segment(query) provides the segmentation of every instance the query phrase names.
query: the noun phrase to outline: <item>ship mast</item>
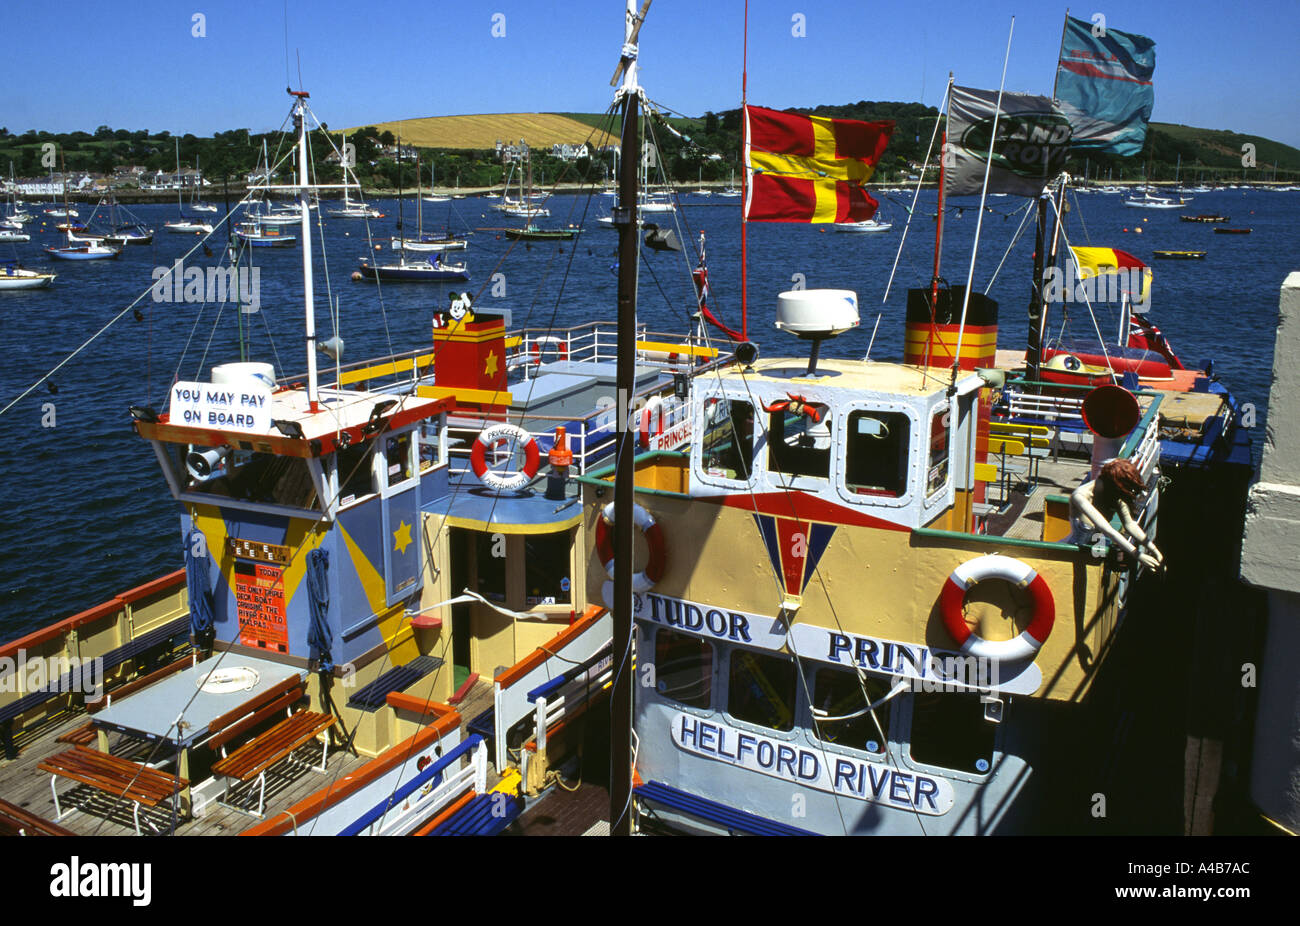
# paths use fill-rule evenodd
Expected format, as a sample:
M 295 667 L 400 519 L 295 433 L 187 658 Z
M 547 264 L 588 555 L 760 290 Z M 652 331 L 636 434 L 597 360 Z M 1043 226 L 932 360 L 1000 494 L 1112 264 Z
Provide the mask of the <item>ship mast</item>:
M 635 472 L 634 465 L 635 447 L 633 431 L 629 427 L 629 406 L 635 387 L 638 250 L 637 204 L 639 135 L 638 128 L 640 89 L 637 82 L 637 35 L 651 2 L 646 0 L 638 13 L 634 0 L 626 0 L 625 43 L 611 86 L 623 80 L 615 99 L 622 104 L 621 152 L 626 152 L 620 163 L 618 204 L 612 212 L 619 234 L 617 386 L 617 426 L 615 492 L 613 622 L 612 644 L 613 684 L 610 700 L 610 835 L 631 835 L 632 618 L 632 594 Z
M 314 302 L 308 176 L 308 158 L 306 128 L 307 99 L 310 95 L 305 91 L 289 91 L 291 96 L 295 97 L 294 120 L 298 135 L 298 180 L 302 242 L 305 328 L 305 347 L 307 356 L 309 409 L 313 413 L 319 411 L 314 312 Z M 346 191 L 346 170 L 345 166 L 344 181 Z

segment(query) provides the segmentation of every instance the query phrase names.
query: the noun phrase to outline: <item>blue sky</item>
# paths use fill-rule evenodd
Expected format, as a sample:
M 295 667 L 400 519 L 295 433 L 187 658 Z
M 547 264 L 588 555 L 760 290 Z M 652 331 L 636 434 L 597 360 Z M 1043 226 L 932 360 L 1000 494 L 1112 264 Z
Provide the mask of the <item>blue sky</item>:
M 463 0 L 457 3 L 400 0 L 288 0 L 288 46 L 293 85 L 299 68 L 319 117 L 337 127 L 420 116 L 513 111 L 603 111 L 610 99 L 609 81 L 622 39 L 621 0 Z M 274 129 L 287 111 L 284 0 L 135 0 L 127 4 L 70 0 L 57 6 L 11 1 L 5 15 L 6 34 L 24 39 L 8 42 L 0 63 L 0 123 L 12 131 L 123 128 L 207 134 L 228 128 Z M 775 108 L 873 99 L 938 101 L 949 69 L 962 85 L 997 87 L 1011 14 L 1017 14 L 1006 87 L 1025 92 L 1050 93 L 1065 6 L 1056 3 L 991 0 L 918 0 L 908 3 L 753 0 L 750 13 L 750 101 Z M 1293 0 L 1248 0 L 1235 6 L 1203 0 L 1155 0 L 1143 3 L 1094 0 L 1093 7 L 1071 9 L 1081 20 L 1103 11 L 1110 27 L 1148 35 L 1157 42 L 1155 119 L 1264 135 L 1300 147 L 1300 58 L 1293 47 L 1300 32 L 1300 4 Z M 740 96 L 742 0 L 655 0 L 642 35 L 642 80 L 654 100 L 688 115 L 736 107 Z M 205 37 L 192 37 L 195 13 L 204 15 Z M 494 14 L 504 15 L 504 37 L 493 36 Z M 806 35 L 794 36 L 799 15 Z

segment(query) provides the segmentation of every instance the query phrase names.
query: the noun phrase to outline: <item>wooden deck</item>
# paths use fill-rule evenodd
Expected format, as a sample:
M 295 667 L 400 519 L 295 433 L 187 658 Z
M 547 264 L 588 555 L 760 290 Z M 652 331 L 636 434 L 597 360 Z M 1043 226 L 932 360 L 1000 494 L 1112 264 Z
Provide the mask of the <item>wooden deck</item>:
M 0 796 L 27 811 L 53 822 L 55 813 L 49 774 L 37 768 L 40 762 L 68 748 L 56 738 L 86 722 L 85 714 L 74 714 L 42 731 L 40 736 L 25 741 L 16 760 L 0 761 Z M 313 763 L 320 764 L 320 744 L 315 742 L 306 745 L 267 777 L 267 816 L 275 813 L 364 764 L 366 759 L 331 749 L 325 775 L 307 770 Z M 66 816 L 59 824 L 78 835 L 135 835 L 131 801 L 114 797 L 62 778 L 55 781 Z M 255 818 L 213 802 L 203 817 L 190 820 L 178 815 L 174 821 L 170 806 L 141 810 L 141 816 L 165 835 L 175 826 L 176 835 L 234 835 L 258 822 Z M 117 734 L 109 734 L 109 753 L 137 761 L 156 762 L 166 757 L 162 752 L 153 752 L 151 744 Z M 206 768 L 210 761 L 204 758 L 200 748 L 190 762 L 196 783 L 201 779 L 193 770 Z M 79 811 L 67 813 L 74 805 Z
M 22 741 L 20 754 L 13 760 L 0 759 L 0 796 L 13 805 L 52 822 L 55 814 L 49 773 L 38 769 L 39 763 L 69 747 L 57 738 L 83 725 L 89 718 L 79 711 L 45 727 L 39 734 Z M 324 774 L 310 769 L 320 764 L 320 742 L 314 740 L 294 752 L 290 759 L 274 767 L 267 777 L 265 817 L 269 818 L 311 794 L 361 767 L 369 759 L 347 753 L 332 742 Z M 114 798 L 90 787 L 60 777 L 56 783 L 65 817 L 59 824 L 79 836 L 118 836 L 135 834 L 132 801 Z M 174 820 L 171 806 L 140 809 L 146 835 L 152 824 L 161 834 L 192 835 L 235 835 L 261 821 L 253 817 L 212 801 L 202 817 L 189 819 L 177 813 Z M 155 763 L 168 758 L 149 743 L 114 733 L 108 736 L 109 753 L 135 761 Z M 480 679 L 458 707 L 466 722 L 493 705 L 492 681 Z M 191 777 L 197 785 L 210 776 L 209 767 L 213 759 L 201 746 L 191 754 Z M 230 800 L 258 784 L 254 781 L 238 786 L 224 798 Z M 502 776 L 489 765 L 488 786 L 493 787 Z

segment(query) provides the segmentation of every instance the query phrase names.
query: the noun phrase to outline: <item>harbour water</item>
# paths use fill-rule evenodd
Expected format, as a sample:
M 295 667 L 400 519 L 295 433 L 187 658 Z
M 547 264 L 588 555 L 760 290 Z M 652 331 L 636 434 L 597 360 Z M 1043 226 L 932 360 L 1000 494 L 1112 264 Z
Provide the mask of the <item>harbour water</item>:
M 232 304 L 156 301 L 150 290 L 156 268 L 171 266 L 199 242 L 197 237 L 164 233 L 161 223 L 175 218 L 175 207 L 142 205 L 132 210 L 158 231 L 151 246 L 129 247 L 118 261 L 52 262 L 58 278 L 51 289 L 0 294 L 0 407 L 14 398 L 121 313 L 118 320 L 43 385 L 0 417 L 0 640 L 11 639 L 183 565 L 177 514 L 149 446 L 132 432 L 128 405 L 151 405 L 163 411 L 173 379 L 206 379 L 211 365 L 240 357 L 241 319 Z M 1070 243 L 1124 249 L 1154 267 L 1152 315 L 1186 363 L 1215 359 L 1215 372 L 1244 402 L 1253 403 L 1257 456 L 1265 430 L 1279 284 L 1300 262 L 1299 193 L 1231 190 L 1197 195 L 1182 214 L 1216 213 L 1252 230 L 1251 235 L 1214 235 L 1212 225 L 1179 222 L 1179 212 L 1125 208 L 1122 195 L 1071 196 Z M 551 198 L 548 227 L 582 223 L 584 232 L 573 242 L 513 243 L 497 230 L 477 231 L 468 250 L 445 258 L 470 265 L 471 281 L 465 284 L 376 284 L 350 281 L 358 259 L 379 244 L 386 259 L 398 212 L 396 201 L 377 201 L 388 217 L 366 222 L 325 216 L 323 262 L 315 220 L 317 327 L 323 338 L 335 333 L 328 306 L 335 303 L 347 363 L 427 345 L 432 311 L 447 308 L 451 292 L 470 291 L 480 306 L 511 309 L 513 327 L 565 325 L 615 317 L 615 234 L 595 222 L 613 200 L 565 195 Z M 776 292 L 800 286 L 857 290 L 863 325 L 831 345 L 829 352 L 862 357 L 879 316 L 871 357 L 901 358 L 906 289 L 929 282 L 934 244 L 934 192 L 923 192 L 888 300 L 882 300 L 912 196 L 882 196 L 881 216 L 895 225 L 888 234 L 837 234 L 827 226 L 752 225 L 749 234 L 750 335 L 768 355 L 796 349 L 770 326 Z M 281 376 L 305 369 L 301 346 L 301 252 L 294 249 L 257 249 L 260 310 L 241 316 L 250 359 L 272 362 Z M 740 203 L 687 197 L 678 232 L 689 247 L 706 231 L 713 307 L 723 319 L 738 325 L 740 301 Z M 640 318 L 651 330 L 687 334 L 694 302 L 688 271 L 695 257 L 648 251 L 640 276 Z M 999 345 L 1020 348 L 1025 342 L 1033 234 L 1031 216 L 989 292 L 1001 303 Z M 978 290 L 986 288 L 1024 216 L 1025 201 L 1002 196 L 987 201 L 975 278 Z M 965 281 L 978 214 L 977 198 L 950 200 L 941 275 L 954 284 Z M 484 198 L 424 206 L 425 231 L 504 226 Z M 19 259 L 31 269 L 48 263 L 41 248 L 57 239 L 38 219 L 31 243 L 0 245 L 0 261 Z M 1092 337 L 1093 323 L 1086 306 L 1076 303 L 1048 317 L 1053 334 Z M 1207 251 L 1202 261 L 1154 261 L 1155 249 Z M 1113 342 L 1118 321 L 1114 310 L 1098 309 L 1097 326 Z M 216 266 L 200 245 L 185 267 Z M 207 244 L 219 257 L 227 239 L 221 228 Z M 409 235 L 416 225 L 408 203 L 405 220 Z

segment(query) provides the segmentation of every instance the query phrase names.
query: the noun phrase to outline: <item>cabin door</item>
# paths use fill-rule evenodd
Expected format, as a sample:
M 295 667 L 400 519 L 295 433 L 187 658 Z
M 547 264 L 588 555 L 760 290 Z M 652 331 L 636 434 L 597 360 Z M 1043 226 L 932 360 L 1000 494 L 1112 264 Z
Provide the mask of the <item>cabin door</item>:
M 409 597 L 421 588 L 423 576 L 423 532 L 420 517 L 420 484 L 416 442 L 412 431 L 408 430 L 400 433 L 381 435 L 383 459 L 380 483 L 382 504 L 386 604 L 391 606 Z

